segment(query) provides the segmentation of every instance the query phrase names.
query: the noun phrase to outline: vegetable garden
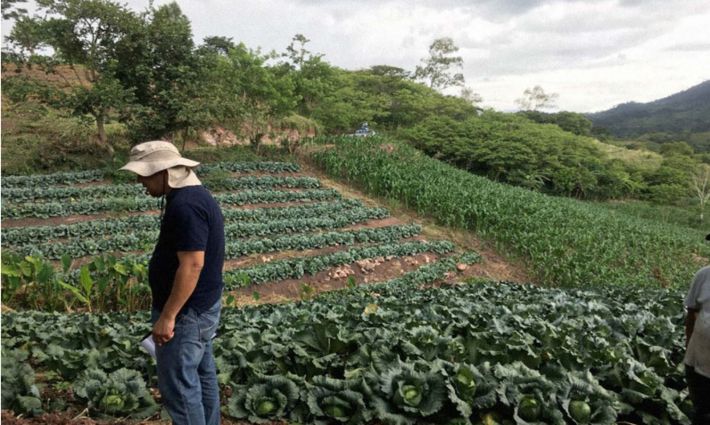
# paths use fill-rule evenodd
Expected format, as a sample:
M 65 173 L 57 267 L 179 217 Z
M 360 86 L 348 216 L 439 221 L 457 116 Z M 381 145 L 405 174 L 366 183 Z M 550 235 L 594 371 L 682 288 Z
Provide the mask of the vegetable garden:
M 593 233 L 570 239 L 567 221 L 590 218 L 586 212 L 561 211 L 552 217 L 559 225 L 535 250 L 547 243 L 554 252 L 529 251 L 546 282 L 589 282 L 594 288 L 564 289 L 508 283 L 477 282 L 446 285 L 461 264 L 474 264 L 482 259 L 475 252 L 462 252 L 450 241 L 424 239 L 420 224 L 388 222 L 389 212 L 323 187 L 318 179 L 301 175 L 298 165 L 278 162 L 206 163 L 198 172 L 224 209 L 226 237 L 225 305 L 215 348 L 226 416 L 258 424 L 282 419 L 290 423 L 405 424 L 426 423 L 605 424 L 609 423 L 688 424 L 689 403 L 682 373 L 682 290 L 654 288 L 635 289 L 641 277 L 627 279 L 628 285 L 620 285 L 621 273 L 644 264 L 634 257 L 652 243 L 669 243 L 664 252 L 708 254 L 693 244 L 689 250 L 682 231 L 648 240 L 645 235 L 656 228 L 638 230 L 640 248 L 628 245 L 621 260 L 618 245 Z M 154 362 L 137 344 L 148 331 L 147 259 L 157 236 L 159 202 L 146 196 L 137 184 L 112 184 L 101 171 L 2 178 L 2 303 L 2 407 L 26 415 L 86 408 L 93 418 L 147 418 L 161 412 L 150 390 L 156 386 Z M 319 153 L 316 159 L 326 169 L 379 194 L 393 196 L 449 225 L 472 228 L 487 234 L 509 227 L 500 237 L 527 243 L 541 228 L 530 224 L 526 234 L 500 211 L 510 207 L 512 195 L 526 200 L 527 192 L 515 190 L 466 204 L 455 202 L 457 192 L 440 190 L 463 176 L 426 174 L 443 170 L 417 163 L 419 156 L 394 159 L 371 143 L 348 139 L 368 160 L 346 149 L 337 160 L 334 152 Z M 387 281 L 356 282 L 356 275 L 341 277 L 344 289 L 301 298 L 291 303 L 233 307 L 239 289 L 258 291 L 261 286 L 300 281 L 305 289 L 318 275 L 366 260 L 395 261 L 426 254 L 428 260 Z M 585 241 L 609 247 L 609 253 L 588 252 L 589 259 L 601 257 L 600 276 L 591 280 L 588 268 L 566 269 L 581 257 Z M 543 216 L 533 205 L 515 215 L 527 224 Z M 563 241 L 573 259 L 558 259 L 559 265 L 550 263 Z M 660 265 L 663 275 L 686 272 L 687 263 L 673 269 L 666 261 Z M 475 190 L 495 190 L 476 180 Z M 420 192 L 411 191 L 414 170 Z M 616 230 L 636 230 L 623 221 Z M 551 213 L 556 204 L 550 204 L 540 211 Z

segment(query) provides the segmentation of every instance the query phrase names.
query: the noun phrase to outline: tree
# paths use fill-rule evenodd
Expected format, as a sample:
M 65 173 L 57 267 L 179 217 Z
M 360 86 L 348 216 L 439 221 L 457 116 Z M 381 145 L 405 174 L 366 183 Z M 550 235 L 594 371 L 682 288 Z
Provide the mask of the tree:
M 290 44 L 286 47 L 287 52 L 281 55 L 287 57 L 290 61 L 291 66 L 296 70 L 300 70 L 306 61 L 310 59 L 311 60 L 317 57 L 319 58 L 323 56 L 322 54 L 313 54 L 305 48 L 305 45 L 311 41 L 302 34 L 295 34 Z
M 480 94 L 476 93 L 469 87 L 464 86 L 460 93 L 460 97 L 475 107 L 480 104 L 483 100 Z
M 374 65 L 369 70 L 372 74 L 385 77 L 389 77 L 399 79 L 406 79 L 411 77 L 411 73 L 401 68 L 387 65 Z
M 294 110 L 297 102 L 292 74 L 285 71 L 283 66 L 267 67 L 266 62 L 273 57 L 247 48 L 241 43 L 230 49 L 226 56 L 214 52 L 209 66 L 205 67 L 208 71 L 204 79 L 210 82 L 205 88 L 203 96 L 207 109 L 211 109 L 215 122 L 228 126 L 237 133 L 248 138 L 253 146 L 258 149 L 262 136 L 269 132 L 271 123 Z
M 532 89 L 528 88 L 523 92 L 523 97 L 516 100 L 516 103 L 525 111 L 533 111 L 541 109 L 548 109 L 556 107 L 555 102 L 558 97 L 558 93 L 553 93 L 549 94 L 545 93 L 542 87 L 537 85 Z
M 46 37 L 41 26 L 36 19 L 26 16 L 20 16 L 17 19 L 8 37 L 6 37 L 6 41 L 18 49 L 19 56 L 23 59 L 30 58 L 35 55 L 36 51 L 44 45 Z
M 99 145 L 113 155 L 113 148 L 107 141 L 105 127 L 110 111 L 122 108 L 132 100 L 133 89 L 124 86 L 116 77 L 116 69 L 122 61 L 132 61 L 131 55 L 121 56 L 118 51 L 128 52 L 129 49 L 122 48 L 136 24 L 138 18 L 124 6 L 107 0 L 38 0 L 37 5 L 40 12 L 45 12 L 43 17 L 25 21 L 28 33 L 41 34 L 44 42 L 54 50 L 54 58 L 56 62 L 68 64 L 75 74 L 80 83 L 70 87 L 70 91 L 63 96 L 65 104 L 76 115 L 90 114 L 96 123 Z
M 236 47 L 231 37 L 217 36 L 212 36 L 204 38 L 202 48 L 210 50 L 226 56 L 230 50 Z
M 692 146 L 685 142 L 671 142 L 662 144 L 658 152 L 665 157 L 679 155 L 691 157 L 693 156 L 695 152 Z
M 27 14 L 27 9 L 15 6 L 18 4 L 24 3 L 28 0 L 2 0 L 1 4 L 2 12 L 2 19 L 5 20 L 17 19 Z
M 691 187 L 699 202 L 700 212 L 700 222 L 704 223 L 704 212 L 705 206 L 710 199 L 710 165 L 706 164 L 699 164 L 691 178 Z
M 332 67 L 323 59 L 323 55 L 311 53 L 305 46 L 310 40 L 301 34 L 296 34 L 293 38 L 282 57 L 288 57 L 288 61 L 281 65 L 288 69 L 295 85 L 295 95 L 300 98 L 298 102 L 298 113 L 305 116 L 310 116 L 321 100 L 336 88 L 335 73 Z
M 451 68 L 463 68 L 463 59 L 459 56 L 453 56 L 459 49 L 449 37 L 435 39 L 429 48 L 429 57 L 422 60 L 424 66 L 417 66 L 414 75 L 415 79 L 425 80 L 430 88 L 439 89 L 443 89 L 452 86 L 460 86 L 464 84 L 464 76 L 460 73 L 451 74 Z

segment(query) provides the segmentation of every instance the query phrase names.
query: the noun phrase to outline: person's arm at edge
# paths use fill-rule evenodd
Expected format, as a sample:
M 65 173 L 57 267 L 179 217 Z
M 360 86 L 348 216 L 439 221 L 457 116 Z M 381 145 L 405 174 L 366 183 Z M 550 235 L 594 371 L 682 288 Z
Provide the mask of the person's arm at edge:
M 698 310 L 691 308 L 687 308 L 687 311 L 685 321 L 686 349 L 692 335 L 696 319 L 698 314 Z
M 195 289 L 202 269 L 204 264 L 204 251 L 179 251 L 177 253 L 179 264 L 171 292 L 161 313 L 153 328 L 153 336 L 156 343 L 161 344 L 168 342 L 173 337 L 176 317 Z

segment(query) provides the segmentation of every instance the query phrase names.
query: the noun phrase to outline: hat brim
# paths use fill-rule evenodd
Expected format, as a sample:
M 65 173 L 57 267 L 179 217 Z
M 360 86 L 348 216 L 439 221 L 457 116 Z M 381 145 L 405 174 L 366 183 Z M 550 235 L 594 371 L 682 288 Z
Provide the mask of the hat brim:
M 146 177 L 167 169 L 177 166 L 185 166 L 191 168 L 197 167 L 200 163 L 186 158 L 176 158 L 165 161 L 131 161 L 119 169 L 133 172 L 141 176 Z

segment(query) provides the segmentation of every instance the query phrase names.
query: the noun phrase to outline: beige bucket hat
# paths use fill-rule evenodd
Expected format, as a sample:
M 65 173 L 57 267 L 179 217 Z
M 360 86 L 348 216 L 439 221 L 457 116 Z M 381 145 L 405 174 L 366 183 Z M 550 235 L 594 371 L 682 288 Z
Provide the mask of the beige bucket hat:
M 164 170 L 168 170 L 170 187 L 175 188 L 202 184 L 192 170 L 201 163 L 182 157 L 178 150 L 172 143 L 165 141 L 149 141 L 137 145 L 132 148 L 129 155 L 129 162 L 119 169 L 130 171 L 142 176 L 147 177 Z

